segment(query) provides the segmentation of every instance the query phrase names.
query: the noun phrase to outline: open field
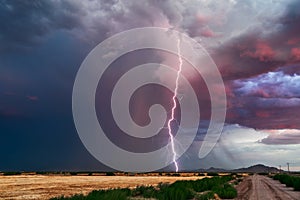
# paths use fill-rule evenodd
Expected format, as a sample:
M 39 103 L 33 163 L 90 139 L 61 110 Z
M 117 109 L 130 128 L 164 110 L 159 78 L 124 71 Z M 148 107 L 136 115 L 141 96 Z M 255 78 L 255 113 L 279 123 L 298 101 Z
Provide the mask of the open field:
M 17 175 L 15 176 L 0 176 L 0 199 L 8 200 L 35 199 L 41 200 L 59 196 L 64 195 L 68 196 L 76 194 L 87 194 L 93 190 L 113 188 L 124 188 L 128 187 L 131 188 L 135 187 L 139 185 L 156 185 L 161 182 L 166 183 L 172 183 L 178 180 L 194 180 L 204 178 L 200 176 L 182 176 L 178 177 L 172 176 L 79 176 L 81 175 L 73 176 L 49 175 Z
M 118 188 L 130 188 L 135 190 L 136 186 L 156 186 L 160 183 L 173 183 L 179 180 L 195 180 L 204 178 L 207 176 L 196 176 L 196 174 L 190 173 L 183 173 L 172 175 L 144 174 L 132 175 L 118 174 L 115 176 L 105 176 L 105 173 L 91 176 L 81 174 L 76 176 L 51 174 L 45 175 L 27 174 L 8 176 L 0 175 L 0 199 L 8 200 L 35 199 L 45 200 L 53 197 L 68 196 L 72 196 L 76 194 L 82 194 L 86 195 L 94 190 Z M 296 200 L 300 199 L 300 192 L 293 191 L 293 187 L 287 187 L 278 181 L 268 177 L 267 176 L 257 175 L 248 176 L 247 174 L 240 175 L 228 183 L 233 184 L 237 184 L 237 180 L 241 180 L 240 184 L 236 185 L 238 196 L 236 199 L 255 200 L 273 199 L 292 200 Z M 194 182 L 186 182 L 178 183 L 176 182 L 177 186 L 181 189 L 185 188 L 187 183 L 188 184 L 193 187 Z M 200 189 L 193 189 L 201 195 L 202 190 L 207 191 L 203 187 L 198 181 Z M 214 188 L 213 191 L 219 194 Z M 172 191 L 172 185 L 169 189 Z M 144 188 L 143 191 L 148 190 Z M 142 188 L 136 191 L 142 190 Z
M 221 176 L 214 176 L 209 178 L 205 178 L 196 180 L 179 180 L 171 184 L 160 184 L 157 186 L 140 186 L 136 188 L 131 189 L 127 188 L 123 189 L 98 190 L 92 192 L 87 195 L 77 195 L 70 197 L 65 198 L 61 197 L 50 199 L 53 200 L 94 200 L 98 199 L 105 200 L 152 200 L 195 200 L 222 199 L 232 199 L 237 197 L 237 192 L 234 186 L 233 182 L 237 181 L 236 175 L 225 175 Z

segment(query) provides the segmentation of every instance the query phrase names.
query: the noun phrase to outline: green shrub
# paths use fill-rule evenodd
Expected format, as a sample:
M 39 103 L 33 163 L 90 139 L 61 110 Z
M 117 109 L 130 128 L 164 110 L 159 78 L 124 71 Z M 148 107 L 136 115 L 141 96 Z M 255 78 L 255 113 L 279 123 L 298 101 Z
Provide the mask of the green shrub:
M 170 184 L 168 183 L 164 183 L 160 182 L 157 187 L 158 187 L 158 190 L 164 190 L 165 188 L 169 187 Z
M 136 187 L 133 191 L 132 189 L 131 196 L 143 196 L 144 198 L 148 198 L 155 197 L 156 191 L 154 187 L 152 186 L 140 186 Z
M 180 185 L 173 185 L 173 184 L 168 187 L 164 188 L 164 190 L 160 190 L 157 195 L 156 198 L 159 200 L 185 200 L 193 198 L 194 196 L 189 188 L 178 186 Z
M 237 197 L 237 190 L 229 184 L 225 184 L 222 186 L 220 186 L 213 188 L 213 191 L 218 194 L 220 198 L 225 199 L 232 199 L 236 197 Z
M 286 174 L 277 174 L 272 178 L 275 180 L 279 180 L 280 182 L 280 183 L 284 184 L 288 187 L 293 187 L 295 191 L 300 191 L 300 177 L 291 176 Z
M 181 175 L 179 173 L 176 173 L 172 174 L 172 176 L 180 177 Z
M 4 172 L 3 175 L 7 176 L 16 175 L 21 175 L 21 172 Z
M 93 191 L 86 196 L 82 195 L 83 194 L 77 195 L 75 195 L 71 197 L 63 197 L 53 198 L 50 200 L 99 200 L 97 199 L 106 200 L 125 200 L 129 199 L 126 197 L 129 196 L 130 192 L 130 190 L 128 189 L 115 189 L 111 190 L 98 190 Z
M 295 178 L 295 180 L 293 186 L 295 191 L 300 191 L 300 177 L 299 177 Z
M 197 200 L 209 200 L 214 199 L 214 193 L 213 192 L 210 192 L 203 194 L 196 197 Z
M 130 195 L 130 190 L 128 189 L 114 189 L 112 190 L 106 190 L 94 191 L 88 194 L 86 198 L 88 200 L 95 200 L 99 199 L 104 200 L 125 200 L 129 199 L 126 197 Z
M 214 193 L 216 193 L 222 198 L 227 198 L 227 199 L 236 197 L 237 193 L 235 189 L 231 185 L 227 184 L 233 178 L 230 176 L 223 176 L 221 177 L 217 177 L 207 178 L 196 180 L 177 181 L 171 184 L 159 183 L 157 187 L 149 186 L 139 186 L 134 189 L 120 189 L 102 190 L 94 191 L 90 193 L 86 196 L 82 195 L 76 195 L 72 197 L 61 197 L 51 199 L 53 200 L 99 200 L 97 199 L 106 200 L 126 200 L 132 197 L 154 198 L 160 200 L 175 200 L 198 199 L 203 200 L 212 198 Z M 200 192 L 204 192 L 204 194 L 197 194 Z
M 289 176 L 287 178 L 286 176 L 285 183 L 287 187 L 293 187 L 294 183 L 293 185 L 294 181 L 294 178 Z
M 221 185 L 233 179 L 232 178 L 231 176 L 222 176 L 224 177 L 220 177 L 206 178 L 194 181 L 191 187 L 197 192 L 202 192 L 210 190 L 214 187 L 218 185 Z
M 265 176 L 269 175 L 269 173 L 263 172 L 257 174 Z
M 219 174 L 214 172 L 211 172 L 207 173 L 207 176 L 218 176 Z
M 60 197 L 52 198 L 49 200 L 83 200 L 87 198 L 83 195 L 81 194 L 77 194 L 71 197 L 66 197 L 62 196 Z
M 41 171 L 36 172 L 37 175 L 45 175 L 49 173 L 50 172 Z
M 112 172 L 106 172 L 106 176 L 114 176 L 116 175 Z

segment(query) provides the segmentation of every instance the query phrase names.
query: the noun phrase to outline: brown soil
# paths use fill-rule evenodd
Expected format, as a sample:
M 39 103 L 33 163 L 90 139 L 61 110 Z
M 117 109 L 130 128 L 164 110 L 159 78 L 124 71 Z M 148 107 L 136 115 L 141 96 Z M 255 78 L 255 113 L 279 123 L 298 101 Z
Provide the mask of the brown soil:
M 295 200 L 299 200 L 300 198 L 300 192 L 297 192 L 293 191 L 293 188 L 288 188 L 284 185 L 279 182 L 272 179 L 268 177 L 264 176 L 257 175 L 253 175 L 253 176 L 246 177 L 237 187 L 238 193 L 238 197 L 235 199 L 242 200 Z

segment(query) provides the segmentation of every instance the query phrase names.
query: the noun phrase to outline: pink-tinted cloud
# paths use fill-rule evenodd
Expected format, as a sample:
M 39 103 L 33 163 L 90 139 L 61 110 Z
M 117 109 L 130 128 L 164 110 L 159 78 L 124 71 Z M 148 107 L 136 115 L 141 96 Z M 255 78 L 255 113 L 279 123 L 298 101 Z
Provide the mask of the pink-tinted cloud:
M 253 96 L 259 96 L 265 98 L 270 98 L 271 97 L 269 93 L 265 90 L 262 88 L 257 88 L 255 89 L 254 89 L 249 93 Z
M 228 123 L 238 123 L 241 125 L 254 128 L 261 129 L 300 129 L 300 107 L 273 108 L 270 102 L 269 105 L 272 108 L 267 108 L 259 107 L 259 99 L 247 98 L 243 98 L 245 99 L 240 99 L 235 101 L 242 101 L 243 105 L 242 107 L 237 107 L 230 109 L 226 119 Z
M 299 43 L 300 43 L 300 37 L 294 37 L 296 38 L 288 39 L 287 44 L 290 45 L 295 45 Z
M 300 144 L 300 130 L 298 129 L 285 129 L 281 130 L 275 130 L 263 131 L 269 133 L 269 136 L 261 140 L 261 144 L 262 143 L 270 145 L 279 145 L 296 144 Z
M 254 50 L 248 50 L 248 49 L 242 52 L 241 51 L 241 56 L 243 57 L 245 57 L 243 56 L 257 59 L 262 62 L 266 62 L 274 60 L 276 53 L 270 46 L 270 45 L 265 42 L 261 41 L 257 41 L 255 46 Z
M 211 17 L 198 13 L 196 16 L 196 22 L 200 24 L 206 24 L 210 22 L 211 21 Z
M 299 48 L 298 44 L 300 40 L 299 34 L 300 32 L 300 13 L 299 11 L 300 1 L 295 1 L 287 7 L 286 11 L 282 15 L 271 21 L 266 21 L 264 26 L 254 26 L 243 34 L 234 37 L 218 46 L 212 53 L 212 56 L 222 73 L 224 79 L 229 80 L 234 80 L 242 78 L 247 78 L 271 71 L 274 71 L 278 68 L 292 65 L 299 64 L 298 53 L 297 49 L 291 50 L 294 48 Z M 266 32 L 266 27 L 270 28 Z M 292 52 L 293 58 L 292 60 L 291 53 Z
M 256 111 L 256 116 L 260 118 L 266 118 L 270 117 L 270 113 L 266 111 L 261 110 L 257 110 L 259 111 Z
M 300 48 L 292 48 L 291 51 L 291 59 L 294 61 L 300 61 Z
M 217 35 L 209 28 L 207 27 L 203 29 L 200 34 L 202 35 L 200 36 L 207 37 L 213 37 Z
M 26 98 L 31 101 L 36 101 L 40 99 L 36 96 L 27 95 Z
M 257 37 L 258 33 L 254 32 L 237 38 L 233 39 L 229 42 L 225 43 L 211 54 L 213 58 L 220 70 L 224 79 L 227 80 L 233 80 L 250 77 L 260 74 L 265 73 L 278 67 L 287 62 L 278 57 L 277 56 L 277 49 L 276 51 L 266 42 L 261 42 Z

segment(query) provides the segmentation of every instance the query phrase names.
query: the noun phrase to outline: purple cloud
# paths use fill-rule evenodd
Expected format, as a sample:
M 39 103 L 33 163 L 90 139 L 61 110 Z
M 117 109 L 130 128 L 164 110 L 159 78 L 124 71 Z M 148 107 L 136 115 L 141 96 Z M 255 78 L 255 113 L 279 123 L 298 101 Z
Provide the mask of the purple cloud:
M 300 98 L 300 75 L 296 74 L 292 75 L 286 74 L 280 71 L 275 72 L 269 72 L 258 76 L 253 78 L 238 80 L 234 81 L 237 88 L 235 92 L 239 95 L 253 96 L 267 98 Z

